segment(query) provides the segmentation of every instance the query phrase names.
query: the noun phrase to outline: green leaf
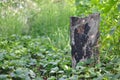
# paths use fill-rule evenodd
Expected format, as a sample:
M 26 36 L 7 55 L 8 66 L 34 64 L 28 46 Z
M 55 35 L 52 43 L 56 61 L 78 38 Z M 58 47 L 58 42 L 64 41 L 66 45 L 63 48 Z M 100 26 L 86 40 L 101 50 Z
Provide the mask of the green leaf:
M 30 73 L 28 69 L 21 68 L 17 68 L 14 72 L 10 73 L 10 76 L 16 78 L 25 79 L 30 80 L 30 76 L 28 74 Z
M 117 5 L 119 6 L 117 6 L 119 11 L 120 11 L 120 4 Z
M 36 74 L 31 70 L 29 70 L 29 75 L 33 80 L 36 76 Z
M 70 77 L 70 80 L 78 80 L 78 75 L 72 75 L 74 76 Z
M 61 70 L 56 73 L 58 73 L 63 74 L 65 72 Z
M 46 80 L 56 80 L 56 77 L 55 76 L 51 76 L 51 77 Z
M 0 53 L 0 61 L 3 60 L 6 53 L 5 52 L 1 52 L 3 53 Z
M 57 67 L 53 68 L 52 68 L 50 72 L 51 73 L 55 73 L 60 69 Z
M 0 74 L 0 80 L 7 80 L 8 76 L 9 75 L 4 74 Z

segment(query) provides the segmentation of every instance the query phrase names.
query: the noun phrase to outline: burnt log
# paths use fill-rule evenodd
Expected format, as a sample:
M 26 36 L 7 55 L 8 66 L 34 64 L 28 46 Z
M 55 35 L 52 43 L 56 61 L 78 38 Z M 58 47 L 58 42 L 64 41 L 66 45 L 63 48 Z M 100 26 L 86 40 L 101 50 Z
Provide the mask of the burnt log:
M 98 43 L 98 39 L 100 34 L 99 31 L 99 30 L 100 14 L 98 13 L 94 13 L 96 14 L 92 14 L 87 17 L 83 18 L 75 17 L 71 17 L 70 20 L 71 20 L 70 25 L 70 39 L 71 37 L 70 41 L 71 40 L 70 44 L 71 42 L 71 48 L 72 62 L 72 66 L 74 69 L 79 61 L 83 61 L 92 58 L 90 57 L 94 57 L 95 60 L 94 61 L 98 63 L 99 61 L 99 56 Z

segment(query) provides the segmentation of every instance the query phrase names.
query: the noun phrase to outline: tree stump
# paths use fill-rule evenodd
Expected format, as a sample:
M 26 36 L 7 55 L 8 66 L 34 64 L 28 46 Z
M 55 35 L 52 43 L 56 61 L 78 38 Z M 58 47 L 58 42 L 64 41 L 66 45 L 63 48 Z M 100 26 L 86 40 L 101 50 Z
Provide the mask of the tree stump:
M 93 61 L 98 62 L 99 60 L 99 54 L 98 47 L 98 43 L 99 33 L 100 35 L 99 30 L 100 14 L 96 13 L 94 14 L 92 14 L 87 17 L 83 18 L 75 17 L 71 17 L 70 34 L 71 32 L 70 36 L 71 40 L 71 46 L 72 62 L 72 67 L 75 68 L 77 63 L 80 61 L 85 61 L 83 60 L 89 59 L 93 56 L 95 60 Z

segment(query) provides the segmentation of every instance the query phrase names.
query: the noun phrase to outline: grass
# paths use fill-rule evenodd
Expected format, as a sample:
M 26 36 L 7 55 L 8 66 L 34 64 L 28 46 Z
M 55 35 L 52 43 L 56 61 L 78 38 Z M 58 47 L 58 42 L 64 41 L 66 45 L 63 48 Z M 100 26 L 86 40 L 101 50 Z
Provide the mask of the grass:
M 14 6 L 8 5 L 7 3 L 3 3 L 8 7 L 10 7 L 10 10 L 9 8 L 5 8 L 7 11 L 6 10 L 6 15 L 2 15 L 0 19 L 1 23 L 0 21 L 1 27 L 0 25 L 1 31 L 1 35 L 5 35 L 20 34 L 26 34 L 36 36 L 40 35 L 43 36 L 48 36 L 50 38 L 50 42 L 54 45 L 58 44 L 62 44 L 58 46 L 61 47 L 63 47 L 65 43 L 67 45 L 69 42 L 69 30 L 70 16 L 74 14 L 73 9 L 69 9 L 71 8 L 68 3 L 63 3 L 62 1 L 58 2 L 54 2 L 48 1 L 48 4 L 44 4 L 47 2 L 45 1 L 41 1 L 43 2 L 38 2 L 38 4 L 34 2 L 32 3 L 35 5 L 30 5 L 34 8 L 30 9 L 29 8 L 30 6 L 25 7 L 24 5 L 23 8 L 18 7 L 15 9 L 14 10 Z M 31 2 L 27 1 L 26 0 L 26 5 L 31 4 Z M 1 11 L 4 12 L 4 5 L 3 7 L 2 5 Z M 17 2 L 20 4 L 22 4 L 22 2 Z M 33 9 L 35 8 L 39 8 L 37 10 Z M 14 4 L 14 2 L 11 2 L 11 4 Z M 41 5 L 38 5 L 39 4 Z M 64 37 L 65 36 L 67 37 Z
M 20 1 L 22 2 L 17 1 L 13 1 L 4 3 L 0 3 L 0 9 L 1 13 L 0 20 L 0 79 L 3 80 L 31 80 L 32 78 L 35 80 L 46 80 L 44 79 L 51 80 L 78 80 L 83 79 L 88 80 L 116 80 L 120 79 L 120 73 L 119 75 L 120 69 L 120 60 L 120 56 L 119 51 L 120 53 L 119 36 L 120 38 L 119 32 L 118 17 L 120 16 L 115 16 L 113 15 L 118 15 L 118 12 L 111 16 L 107 15 L 113 14 L 111 10 L 109 13 L 103 13 L 102 10 L 103 8 L 100 9 L 102 14 L 101 15 L 101 20 L 100 29 L 101 33 L 100 42 L 100 50 L 101 64 L 98 64 L 94 66 L 87 66 L 88 62 L 80 62 L 77 66 L 75 70 L 71 68 L 71 55 L 69 33 L 70 20 L 70 16 L 74 16 L 80 14 L 81 16 L 84 12 L 82 10 L 91 8 L 87 11 L 85 11 L 85 15 L 92 13 L 91 9 L 94 10 L 96 6 L 92 7 L 90 3 L 87 3 L 86 6 L 81 6 L 84 5 L 81 1 L 76 7 L 74 4 L 74 0 L 60 0 L 62 1 L 56 0 L 39 0 L 31 1 L 25 0 L 27 1 Z M 22 4 L 23 8 L 19 7 L 21 6 L 16 6 L 16 3 Z M 77 8 L 81 13 L 77 12 L 76 11 Z M 114 6 L 113 8 L 113 12 L 114 10 Z M 106 23 L 103 21 L 107 21 Z M 99 8 L 100 6 L 96 7 Z M 94 4 L 93 2 L 92 5 Z M 26 5 L 28 6 L 23 6 Z M 88 6 L 89 8 L 86 7 Z

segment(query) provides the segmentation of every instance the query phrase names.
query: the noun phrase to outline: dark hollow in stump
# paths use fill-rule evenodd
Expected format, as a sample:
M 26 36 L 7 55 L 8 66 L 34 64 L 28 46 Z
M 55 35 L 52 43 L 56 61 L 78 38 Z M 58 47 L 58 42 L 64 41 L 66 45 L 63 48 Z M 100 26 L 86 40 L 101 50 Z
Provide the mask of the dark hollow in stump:
M 98 64 L 99 60 L 99 55 L 98 46 L 99 30 L 100 14 L 98 13 L 94 13 L 96 14 L 92 14 L 87 17 L 83 18 L 75 17 L 71 17 L 71 22 L 70 31 L 71 35 L 70 33 L 71 41 L 71 46 L 72 62 L 72 67 L 75 68 L 77 63 L 80 61 L 85 61 L 83 60 L 90 59 L 92 57 L 94 57 L 95 64 L 97 62 Z

